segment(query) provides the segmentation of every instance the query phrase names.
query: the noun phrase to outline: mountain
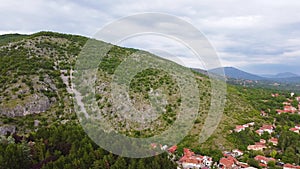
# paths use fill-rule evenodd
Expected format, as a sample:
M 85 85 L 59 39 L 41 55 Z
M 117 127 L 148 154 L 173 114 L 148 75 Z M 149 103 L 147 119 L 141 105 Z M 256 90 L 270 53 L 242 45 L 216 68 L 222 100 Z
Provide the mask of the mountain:
M 0 51 L 0 117 L 6 122 L 6 126 L 15 126 L 9 131 L 30 131 L 29 127 L 35 120 L 42 122 L 39 126 L 47 126 L 55 122 L 59 123 L 65 120 L 76 119 L 76 114 L 74 114 L 74 94 L 70 89 L 72 67 L 76 64 L 76 59 L 88 38 L 75 35 L 71 35 L 49 32 L 41 32 L 30 35 L 26 35 L 12 34 L 0 36 L 1 45 Z M 138 126 L 144 129 L 145 134 L 149 135 L 153 134 L 153 127 L 160 130 L 164 129 L 175 120 L 174 114 L 176 111 L 179 100 L 178 87 L 172 85 L 176 83 L 166 72 L 149 69 L 136 75 L 134 80 L 131 81 L 131 94 L 130 98 L 134 100 L 140 110 L 148 107 L 147 102 L 141 102 L 142 98 L 149 98 L 149 91 L 159 87 L 168 91 L 168 97 L 170 100 L 167 106 L 168 110 L 162 118 L 158 119 L 160 122 L 153 122 L 153 126 Z M 99 75 L 97 99 L 104 115 L 111 119 L 118 117 L 118 120 L 112 120 L 111 123 L 116 125 L 116 129 L 135 136 L 137 133 L 126 127 L 125 120 L 115 114 L 113 109 L 109 91 L 113 74 L 120 63 L 128 56 L 134 53 L 151 57 L 160 58 L 148 52 L 115 46 L 99 41 L 103 47 L 112 47 L 99 66 Z M 199 87 L 201 88 L 202 106 L 199 111 L 207 113 L 210 98 L 205 96 L 210 95 L 209 79 L 205 75 L 194 72 Z M 251 106 L 244 103 L 240 103 L 244 106 L 234 105 L 237 114 L 241 108 L 248 107 L 251 111 Z M 180 70 L 185 68 L 165 59 L 161 59 L 162 62 L 168 63 L 176 65 Z M 244 118 L 237 115 L 230 120 L 237 121 Z M 233 92 L 227 96 L 234 96 L 237 94 Z M 74 80 L 74 84 L 83 82 Z M 237 102 L 237 101 L 232 102 L 228 102 L 229 105 Z M 2 133 L 4 133 L 6 128 L 3 128 Z M 23 118 L 30 118 L 28 121 Z
M 237 79 L 252 80 L 263 80 L 264 78 L 257 75 L 252 74 L 238 69 L 233 67 L 225 67 L 221 68 L 217 68 L 209 70 L 209 72 L 217 74 L 221 74 L 219 73 L 223 68 L 226 77 L 231 78 Z
M 260 76 L 273 79 L 280 78 L 292 78 L 299 77 L 299 75 L 289 72 L 285 72 L 283 73 L 279 73 L 275 75 L 262 75 Z
M 295 90 L 299 91 L 299 89 L 297 89 L 300 84 L 300 76 L 296 74 L 288 72 L 282 73 L 280 73 L 276 75 L 264 75 L 262 76 L 249 73 L 233 67 L 225 67 L 221 68 L 217 68 L 209 70 L 209 72 L 213 73 L 218 74 L 224 70 L 225 75 L 228 79 L 227 80 L 228 83 L 234 84 L 245 85 L 250 82 L 250 86 L 257 87 L 265 87 L 269 88 L 269 87 L 273 88 L 275 84 L 276 88 L 276 89 L 280 89 L 285 90 L 285 89 L 290 90 Z M 256 83 L 246 81 L 248 80 L 254 80 L 255 82 Z M 198 71 L 201 73 L 204 71 Z

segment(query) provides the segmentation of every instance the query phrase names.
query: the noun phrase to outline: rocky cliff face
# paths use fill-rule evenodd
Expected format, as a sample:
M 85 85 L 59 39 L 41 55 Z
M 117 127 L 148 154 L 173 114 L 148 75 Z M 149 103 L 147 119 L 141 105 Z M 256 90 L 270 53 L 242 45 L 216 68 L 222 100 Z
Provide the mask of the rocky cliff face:
M 16 127 L 11 125 L 6 125 L 4 126 L 0 126 L 0 135 L 6 135 L 8 133 L 15 133 L 16 131 Z
M 50 107 L 52 103 L 55 100 L 49 100 L 49 98 L 45 96 L 39 95 L 36 94 L 36 95 L 31 96 L 27 103 L 17 103 L 17 105 L 13 107 L 0 107 L 0 114 L 9 117 L 23 116 L 31 114 L 36 114 L 47 111 Z
M 45 32 L 33 35 L 26 38 L 0 45 L 0 116 L 11 117 L 19 117 L 33 114 L 37 114 L 48 111 L 52 114 L 59 113 L 60 116 L 64 111 L 71 112 L 70 99 L 72 97 L 67 94 L 66 88 L 69 84 L 68 78 L 72 63 L 75 62 L 75 57 L 78 53 L 80 48 L 85 40 L 85 38 L 75 36 L 61 35 Z M 56 105 L 57 105 L 58 109 L 50 109 Z M 65 84 L 62 80 L 66 80 Z M 66 70 L 61 72 L 60 70 Z M 65 76 L 61 76 L 63 73 Z M 66 79 L 61 78 L 66 77 Z

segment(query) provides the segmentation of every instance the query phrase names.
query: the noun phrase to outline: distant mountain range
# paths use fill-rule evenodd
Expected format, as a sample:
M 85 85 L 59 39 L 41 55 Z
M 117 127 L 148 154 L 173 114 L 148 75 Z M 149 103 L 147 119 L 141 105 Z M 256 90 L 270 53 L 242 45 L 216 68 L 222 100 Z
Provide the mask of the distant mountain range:
M 244 80 L 251 80 L 263 82 L 268 82 L 287 83 L 300 83 L 300 76 L 296 74 L 289 72 L 277 73 L 279 74 L 273 75 L 258 75 L 250 73 L 247 72 L 233 67 L 220 67 L 222 68 L 217 68 L 209 70 L 208 71 L 215 74 L 219 75 L 224 72 L 225 76 L 228 78 L 226 79 Z M 207 75 L 207 71 L 206 70 L 198 69 L 194 69 L 194 70 Z
M 299 75 L 289 72 L 285 72 L 283 73 L 279 73 L 275 75 L 269 75 L 271 74 L 267 75 L 261 75 L 262 77 L 271 78 L 288 78 L 299 77 Z
M 225 67 L 221 68 L 218 68 L 209 70 L 209 72 L 217 74 L 221 74 L 219 73 L 223 71 L 221 70 L 224 70 L 225 76 L 229 78 L 239 79 L 252 80 L 261 80 L 265 79 L 264 77 L 260 77 L 260 76 L 249 73 L 238 69 L 233 67 Z

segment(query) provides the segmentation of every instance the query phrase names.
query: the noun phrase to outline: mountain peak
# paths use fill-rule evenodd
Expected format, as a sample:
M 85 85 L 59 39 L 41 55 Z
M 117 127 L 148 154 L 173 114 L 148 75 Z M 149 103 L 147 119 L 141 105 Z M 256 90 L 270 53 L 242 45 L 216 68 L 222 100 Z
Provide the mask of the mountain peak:
M 226 76 L 232 78 L 239 79 L 256 80 L 261 80 L 264 78 L 241 70 L 237 68 L 233 67 L 220 67 L 222 68 L 217 68 L 209 70 L 209 72 L 215 73 L 216 74 L 220 74 L 220 73 L 222 70 L 223 69 Z
M 274 76 L 276 76 L 282 78 L 296 77 L 300 76 L 299 75 L 289 72 L 282 72 L 284 73 L 279 73 Z

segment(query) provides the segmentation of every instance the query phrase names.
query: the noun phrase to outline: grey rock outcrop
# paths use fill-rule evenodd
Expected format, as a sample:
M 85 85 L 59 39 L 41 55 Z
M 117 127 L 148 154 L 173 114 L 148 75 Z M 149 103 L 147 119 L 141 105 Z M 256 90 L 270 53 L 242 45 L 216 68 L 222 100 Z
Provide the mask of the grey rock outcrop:
M 11 125 L 7 125 L 3 126 L 0 126 L 0 135 L 5 135 L 9 132 L 10 133 L 15 133 L 16 131 L 16 127 Z
M 4 106 L 0 107 L 0 114 L 8 117 L 25 116 L 31 114 L 36 114 L 47 111 L 50 107 L 51 105 L 51 101 L 45 96 L 41 96 L 36 94 L 31 97 L 31 99 L 27 102 L 22 104 L 20 103 L 13 107 L 6 107 Z

